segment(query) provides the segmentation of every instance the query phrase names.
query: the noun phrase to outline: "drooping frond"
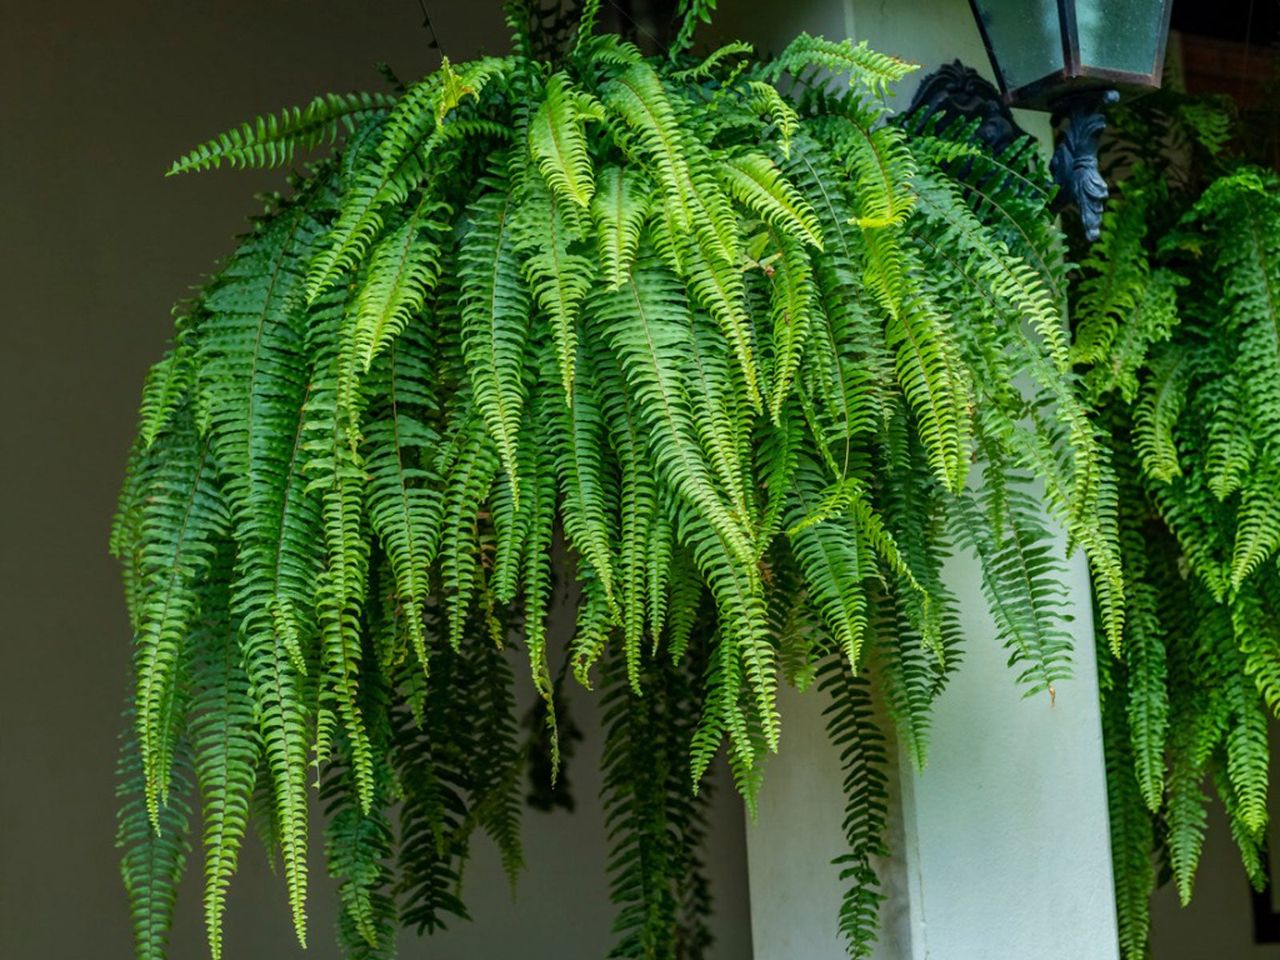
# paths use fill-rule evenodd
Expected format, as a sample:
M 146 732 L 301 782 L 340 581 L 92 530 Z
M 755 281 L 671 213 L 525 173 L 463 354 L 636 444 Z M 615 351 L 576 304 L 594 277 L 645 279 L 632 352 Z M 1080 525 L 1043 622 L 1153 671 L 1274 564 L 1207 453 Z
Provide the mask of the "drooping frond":
M 574 390 L 579 314 L 582 303 L 595 278 L 595 262 L 571 249 L 583 240 L 580 222 L 563 208 L 563 202 L 542 189 L 531 186 L 514 227 L 519 234 L 519 243 L 525 255 L 524 265 L 534 299 L 550 319 L 564 400 L 571 403 Z
M 767 220 L 780 230 L 821 250 L 823 245 L 817 218 L 807 201 L 789 184 L 773 162 L 761 154 L 747 154 L 725 162 L 721 169 L 721 176 L 730 192 L 742 203 L 763 219 Z
M 878 937 L 880 905 L 886 896 L 881 892 L 874 859 L 890 855 L 885 840 L 889 799 L 885 770 L 888 760 L 884 738 L 874 718 L 868 678 L 855 672 L 846 661 L 831 658 L 819 670 L 819 685 L 833 700 L 825 711 L 827 730 L 833 746 L 840 751 L 845 799 L 843 827 L 848 850 L 833 861 L 840 869 L 841 880 L 850 884 L 843 896 L 839 915 L 841 937 L 845 938 L 848 956 L 857 960 L 871 956 Z
M 158 830 L 159 809 L 167 803 L 170 774 L 179 733 L 180 670 L 189 633 L 200 610 L 199 583 L 213 561 L 218 542 L 227 528 L 227 507 L 215 480 L 216 464 L 209 448 L 197 438 L 189 417 L 162 441 L 165 458 L 158 462 L 148 478 L 142 516 L 141 565 L 150 586 L 141 609 L 135 652 L 137 728 L 147 807 Z
M 1019 486 L 1025 479 L 1011 474 L 1003 491 L 995 482 L 986 483 L 980 504 L 966 493 L 958 496 L 951 506 L 950 516 L 958 544 L 976 552 L 981 563 L 983 593 L 996 626 L 997 635 L 1010 652 L 1009 666 L 1021 669 L 1017 680 L 1025 686 L 1025 696 L 1054 690 L 1054 684 L 1070 676 L 1072 644 L 1068 626 L 1071 619 L 1066 610 L 1066 593 L 1062 585 L 1065 570 L 1031 496 Z
M 447 208 L 436 207 L 424 200 L 418 204 L 402 224 L 387 234 L 371 251 L 368 271 L 358 293 L 353 327 L 348 348 L 354 355 L 343 363 L 350 376 L 367 373 L 373 361 L 400 333 L 413 316 L 418 313 L 429 290 L 434 286 L 440 272 L 438 232 L 445 226 L 431 217 L 448 214 Z
M 588 154 L 581 106 L 564 73 L 557 73 L 548 80 L 543 103 L 534 114 L 529 131 L 529 146 L 540 171 L 557 195 L 584 208 L 589 206 L 594 190 L 593 172 Z
M 193 681 L 200 692 L 192 703 L 189 736 L 204 817 L 205 881 L 204 915 L 211 956 L 216 960 L 222 955 L 221 930 L 227 889 L 236 870 L 241 842 L 245 833 L 262 749 L 252 693 L 232 622 L 224 583 L 206 592 L 202 626 L 193 636 Z
M 153 366 L 147 376 L 140 405 L 139 438 L 144 448 L 149 448 L 160 434 L 166 429 L 189 394 L 194 367 L 191 348 L 186 345 L 179 345 L 167 353 L 164 358 Z
M 698 688 L 686 670 L 658 660 L 651 662 L 642 684 L 648 693 L 641 697 L 630 687 L 623 664 L 614 662 L 604 696 L 606 736 L 603 791 L 610 842 L 608 861 L 612 898 L 619 908 L 613 928 L 617 941 L 609 956 L 620 958 L 672 956 L 702 957 L 711 940 L 705 921 L 710 904 L 702 862 L 709 791 L 692 796 L 687 781 L 687 743 L 696 714 Z
M 441 439 L 431 424 L 438 404 L 421 332 L 411 329 L 391 348 L 385 358 L 385 404 L 364 430 L 369 452 L 365 463 L 370 477 L 367 489 L 369 519 L 394 573 L 403 622 L 420 665 L 427 670 L 429 660 L 423 622 L 424 608 L 431 590 L 430 571 L 436 552 L 444 520 L 444 489 L 439 467 Z
M 610 287 L 617 288 L 624 283 L 640 245 L 642 225 L 647 217 L 650 201 L 640 172 L 611 165 L 600 172 L 590 211 L 597 228 L 602 274 Z
M 122 850 L 121 875 L 129 899 L 135 956 L 142 960 L 165 960 L 175 901 L 190 845 L 187 835 L 191 811 L 187 798 L 189 790 L 189 771 L 185 756 L 178 753 L 170 780 L 170 799 L 154 813 L 148 811 L 147 790 L 141 757 L 132 735 L 127 732 L 123 737 L 118 773 L 117 795 L 120 801 L 116 845 Z
M 528 289 L 521 276 L 512 231 L 512 199 L 510 194 L 496 189 L 472 208 L 470 240 L 464 249 L 460 266 L 463 353 L 470 371 L 475 405 L 483 416 L 518 503 L 517 439 L 526 392 L 523 371 L 530 318 Z

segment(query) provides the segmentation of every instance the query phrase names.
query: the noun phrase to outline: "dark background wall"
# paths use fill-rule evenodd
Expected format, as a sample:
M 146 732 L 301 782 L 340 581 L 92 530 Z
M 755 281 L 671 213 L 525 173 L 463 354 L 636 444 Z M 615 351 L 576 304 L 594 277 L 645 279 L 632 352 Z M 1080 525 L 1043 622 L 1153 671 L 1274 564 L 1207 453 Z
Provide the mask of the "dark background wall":
M 0 958 L 26 960 L 91 957 L 122 960 L 129 955 L 127 911 L 115 864 L 113 780 L 119 713 L 127 687 L 129 633 L 106 538 L 144 371 L 163 349 L 170 330 L 169 306 L 210 268 L 258 206 L 251 194 L 280 184 L 279 174 L 218 173 L 165 180 L 168 162 L 198 142 L 253 115 L 304 102 L 318 92 L 380 87 L 373 63 L 385 59 L 404 77 L 413 78 L 436 65 L 416 0 L 223 0 L 71 0 L 63 3 L 7 5 L 0 20 L 0 355 L 0 600 Z M 575 815 L 529 813 L 525 824 L 529 871 L 513 906 L 490 851 L 481 849 L 470 873 L 475 921 L 429 945 L 405 940 L 401 955 L 480 959 L 497 956 L 599 958 L 609 940 L 602 823 L 594 802 L 599 739 L 589 733 L 574 777 L 585 808 Z M 270 874 L 252 839 L 230 901 L 226 955 L 237 960 L 296 956 L 282 884 Z M 740 809 L 728 790 L 720 792 L 711 858 L 720 889 L 720 958 L 736 960 L 750 955 Z M 430 4 L 443 49 L 456 59 L 507 49 L 498 0 Z M 196 884 L 188 882 L 180 908 L 173 955 L 180 960 L 204 957 Z M 310 957 L 333 957 L 331 897 L 316 859 Z

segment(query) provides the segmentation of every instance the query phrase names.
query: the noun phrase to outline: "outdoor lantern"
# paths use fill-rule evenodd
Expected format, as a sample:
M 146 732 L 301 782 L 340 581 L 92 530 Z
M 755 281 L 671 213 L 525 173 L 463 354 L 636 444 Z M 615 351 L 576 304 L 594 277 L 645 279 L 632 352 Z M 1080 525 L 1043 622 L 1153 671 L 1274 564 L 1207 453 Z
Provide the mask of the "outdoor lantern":
M 970 0 L 1004 99 L 1010 106 L 1052 110 L 1057 102 L 1071 94 L 1115 90 L 1130 95 L 1159 88 L 1173 0 Z
M 1056 127 L 1065 121 L 1049 167 L 1059 188 L 1057 208 L 1076 204 L 1086 239 L 1097 240 L 1108 189 L 1098 167 L 1097 151 L 1105 120 L 1100 110 L 1125 95 L 1133 96 L 1159 88 L 1173 0 L 969 0 L 999 85 L 999 90 L 957 60 L 924 78 L 909 111 L 977 121 L 976 136 L 997 153 L 1021 134 L 1009 107 L 1052 111 Z

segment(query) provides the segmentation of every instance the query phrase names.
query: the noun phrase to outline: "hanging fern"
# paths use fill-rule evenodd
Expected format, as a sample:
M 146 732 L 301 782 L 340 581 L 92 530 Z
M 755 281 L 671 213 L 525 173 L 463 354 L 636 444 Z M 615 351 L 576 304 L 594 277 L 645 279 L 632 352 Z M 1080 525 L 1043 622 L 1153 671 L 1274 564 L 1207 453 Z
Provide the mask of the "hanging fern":
M 1181 902 L 1189 902 L 1208 822 L 1206 785 L 1214 782 L 1251 883 L 1264 883 L 1258 854 L 1266 835 L 1268 774 L 1267 717 L 1280 706 L 1280 621 L 1276 617 L 1280 514 L 1280 178 L 1250 165 L 1229 147 L 1230 116 L 1218 105 L 1165 92 L 1120 111 L 1110 163 L 1125 173 L 1103 229 L 1103 240 L 1088 254 L 1074 292 L 1075 360 L 1090 367 L 1083 378 L 1090 395 L 1100 403 L 1117 457 L 1121 557 L 1128 611 L 1127 638 L 1121 661 L 1107 668 L 1103 699 L 1121 942 L 1126 959 L 1147 957 L 1148 899 L 1158 880 L 1150 859 L 1155 846 L 1169 865 Z M 1172 145 L 1154 157 L 1147 144 Z
M 559 684 L 546 641 L 554 574 L 576 581 L 580 600 L 566 667 L 589 686 L 603 663 L 608 735 L 605 764 L 618 956 L 700 957 L 710 900 L 700 866 L 707 765 L 722 751 L 746 801 L 754 807 L 765 755 L 779 745 L 778 680 L 819 681 L 835 694 L 831 731 L 846 757 L 850 851 L 838 859 L 850 888 L 838 921 L 856 957 L 874 940 L 885 762 L 862 671 L 874 658 L 903 744 L 924 764 L 931 704 L 959 660 L 961 639 L 941 566 L 953 548 L 973 552 L 1019 683 L 1040 694 L 1070 671 L 1059 563 L 1029 490 L 1035 484 L 1098 574 L 1107 645 L 1121 650 L 1124 557 L 1110 463 L 1087 420 L 1060 323 L 1063 268 L 1041 165 L 1027 145 L 962 165 L 955 135 L 893 122 L 880 96 L 913 67 L 860 46 L 804 36 L 766 64 L 737 44 L 697 61 L 684 51 L 714 4 L 689 1 L 670 56 L 647 58 L 621 38 L 593 33 L 597 4 L 585 3 L 579 29 L 539 41 L 540 10 L 512 4 L 515 53 L 441 68 L 395 95 L 329 97 L 209 141 L 174 167 L 274 166 L 347 132 L 334 154 L 297 175 L 177 321 L 174 346 L 151 373 L 111 547 L 123 562 L 135 637 L 137 685 L 121 834 L 141 956 L 159 956 L 184 849 L 192 763 L 203 817 L 209 947 L 218 956 L 225 893 L 249 822 L 278 850 L 298 938 L 305 943 L 311 783 L 326 803 L 325 851 L 341 902 L 340 938 L 350 956 L 389 956 L 396 921 L 429 933 L 467 915 L 460 882 L 474 831 L 492 835 L 515 882 L 525 759 L 514 717 L 510 644 L 526 658 L 548 740 L 537 769 L 556 777 Z M 1261 576 L 1279 535 L 1251 487 L 1239 553 L 1221 556 L 1223 584 Z M 1244 819 L 1257 824 L 1257 743 L 1243 735 L 1228 745 L 1228 773 Z M 818 69 L 850 78 L 842 90 L 811 82 Z M 1267 243 L 1230 254 L 1243 272 Z M 1258 289 L 1241 285 L 1230 296 L 1253 305 Z M 556 571 L 558 530 L 570 549 Z M 1261 342 L 1248 362 L 1271 362 Z

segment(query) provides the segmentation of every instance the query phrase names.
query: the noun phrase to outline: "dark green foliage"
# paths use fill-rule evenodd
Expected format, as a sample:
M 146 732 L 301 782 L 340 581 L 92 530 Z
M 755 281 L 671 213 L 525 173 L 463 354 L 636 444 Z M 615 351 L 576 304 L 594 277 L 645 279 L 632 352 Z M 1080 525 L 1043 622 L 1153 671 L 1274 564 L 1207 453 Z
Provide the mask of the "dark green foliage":
M 130 904 L 135 955 L 142 960 L 160 960 L 167 956 L 167 947 L 178 883 L 183 873 L 190 848 L 188 834 L 191 809 L 188 800 L 190 785 L 189 761 L 184 752 L 176 752 L 170 779 L 170 800 L 152 811 L 148 810 L 142 759 L 131 730 L 124 733 L 118 770 L 120 806 L 116 844 L 122 850 L 121 873 Z
M 388 956 L 396 921 L 429 933 L 466 914 L 460 879 L 477 828 L 495 839 L 513 883 L 523 861 L 518 830 L 527 768 L 548 788 L 572 739 L 547 654 L 547 623 L 556 596 L 579 596 L 567 665 L 586 687 L 604 664 L 612 876 L 620 956 L 697 958 L 706 949 L 709 892 L 700 869 L 705 771 L 720 754 L 753 808 L 766 754 L 779 744 L 778 673 L 803 687 L 822 669 L 850 797 L 842 927 L 856 957 L 873 941 L 877 893 L 870 859 L 881 851 L 884 758 L 861 677 L 871 655 L 908 754 L 924 764 L 931 704 L 959 659 L 959 636 L 941 568 L 952 546 L 978 554 L 999 634 L 1028 693 L 1047 691 L 1068 669 L 1057 558 L 1030 491 L 1044 488 L 1051 512 L 1094 566 L 1108 645 L 1120 650 L 1124 585 L 1111 467 L 1081 404 L 1061 322 L 1063 264 L 1046 211 L 1045 172 L 1025 143 L 996 159 L 971 152 L 952 135 L 890 123 L 881 94 L 913 68 L 861 46 L 803 36 L 768 64 L 737 43 L 697 61 L 684 50 L 712 3 L 688 2 L 670 56 L 647 58 L 621 38 L 592 31 L 599 5 L 586 3 L 576 31 L 538 5 L 510 4 L 515 53 L 441 68 L 392 96 L 330 97 L 210 142 L 174 168 L 276 164 L 347 130 L 336 156 L 295 177 L 177 321 L 174 345 L 149 376 L 115 532 L 136 636 L 142 807 L 127 807 L 130 887 L 139 891 L 145 953 L 160 950 L 180 848 L 183 751 L 193 754 L 203 816 L 210 946 L 217 955 L 223 899 L 248 822 L 279 857 L 299 939 L 305 939 L 309 791 L 315 782 L 326 805 L 326 856 L 341 899 L 340 939 L 352 956 Z M 1227 744 L 1234 802 L 1256 817 L 1257 742 L 1251 733 Z M 536 695 L 537 735 L 526 749 L 516 727 L 511 660 L 522 651 Z M 1253 571 L 1274 544 L 1264 511 L 1258 511 L 1236 571 Z M 841 90 L 814 79 L 820 69 L 849 79 Z M 152 845 L 138 809 L 161 831 Z
M 872 858 L 889 856 L 885 835 L 889 799 L 885 772 L 887 760 L 884 737 L 876 723 L 867 677 L 853 675 L 847 662 L 836 656 L 826 661 L 818 670 L 819 684 L 833 699 L 826 711 L 828 731 L 833 744 L 840 752 L 847 801 L 843 824 L 849 851 L 833 861 L 841 868 L 841 880 L 848 884 L 840 910 L 840 929 L 852 958 L 870 957 L 877 937 L 879 905 L 883 899 Z
M 1119 478 L 1119 537 L 1128 615 L 1123 662 L 1110 665 L 1104 713 L 1121 938 L 1124 955 L 1132 960 L 1147 957 L 1148 898 L 1158 879 L 1150 864 L 1153 846 L 1167 863 L 1183 904 L 1189 900 L 1208 821 L 1209 783 L 1215 784 L 1251 882 L 1262 882 L 1257 853 L 1265 837 L 1268 769 L 1267 716 L 1280 704 L 1280 625 L 1272 614 L 1280 576 L 1274 555 L 1280 540 L 1280 346 L 1280 182 L 1273 173 L 1250 166 L 1228 146 L 1231 118 L 1215 104 L 1163 93 L 1121 111 L 1110 161 L 1125 176 L 1106 216 L 1102 241 L 1090 251 L 1074 289 L 1075 360 L 1090 367 L 1083 380 L 1110 434 Z
M 706 925 L 711 906 L 709 886 L 702 869 L 700 848 L 706 831 L 706 807 L 710 791 L 704 788 L 695 796 L 688 787 L 688 744 L 696 723 L 701 693 L 697 675 L 662 658 L 648 661 L 640 678 L 646 694 L 638 695 L 627 675 L 625 659 L 614 656 L 606 666 L 602 703 L 605 711 L 604 798 L 610 844 L 609 865 L 611 896 L 619 911 L 613 928 L 618 940 L 609 957 L 699 960 L 712 940 Z
M 521 722 L 528 732 L 526 751 L 528 762 L 528 791 L 525 797 L 526 804 L 533 809 L 549 812 L 559 808 L 572 812 L 577 804 L 570 781 L 568 768 L 576 749 L 577 742 L 583 740 L 583 733 L 570 713 L 564 690 L 570 660 L 566 659 L 555 680 L 551 698 L 538 697 Z M 554 717 L 549 715 L 554 710 Z

